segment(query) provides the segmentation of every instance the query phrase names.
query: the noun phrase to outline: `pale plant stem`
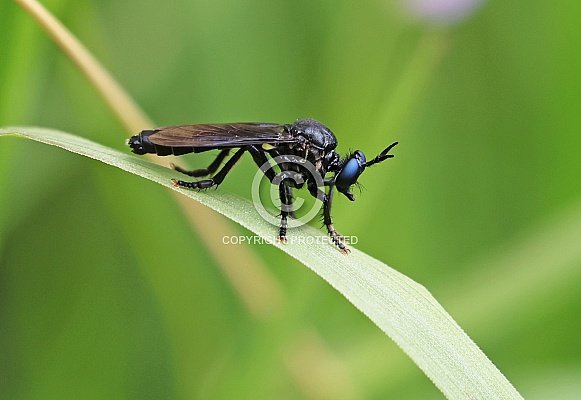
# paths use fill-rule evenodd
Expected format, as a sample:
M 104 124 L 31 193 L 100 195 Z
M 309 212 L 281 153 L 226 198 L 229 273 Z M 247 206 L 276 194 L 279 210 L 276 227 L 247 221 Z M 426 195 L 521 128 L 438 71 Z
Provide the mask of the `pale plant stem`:
M 229 246 L 227 252 L 221 240 L 223 236 L 233 236 L 237 233 L 215 213 L 195 201 L 188 200 L 176 191 L 171 191 L 193 229 L 198 233 L 227 279 L 249 311 L 256 317 L 262 317 L 274 308 L 279 307 L 284 300 L 284 295 L 281 285 L 256 255 L 246 246 Z M 129 132 L 138 132 L 143 129 L 156 126 L 121 86 L 70 31 L 36 0 L 14 0 L 21 6 L 38 22 L 91 82 Z M 167 160 L 161 163 L 161 158 L 152 156 L 150 161 L 167 166 Z M 207 228 L 220 226 L 220 232 Z

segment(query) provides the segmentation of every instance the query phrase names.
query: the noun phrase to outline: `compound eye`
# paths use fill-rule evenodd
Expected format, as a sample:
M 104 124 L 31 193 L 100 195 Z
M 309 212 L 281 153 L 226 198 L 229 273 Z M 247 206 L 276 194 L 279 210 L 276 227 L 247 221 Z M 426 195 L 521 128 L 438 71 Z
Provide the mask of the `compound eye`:
M 363 171 L 365 167 L 365 162 L 366 160 L 364 154 L 360 151 L 356 151 L 345 163 L 343 167 L 337 176 L 335 180 L 335 185 L 339 191 L 344 191 L 349 189 L 349 187 L 356 183 L 359 177 Z

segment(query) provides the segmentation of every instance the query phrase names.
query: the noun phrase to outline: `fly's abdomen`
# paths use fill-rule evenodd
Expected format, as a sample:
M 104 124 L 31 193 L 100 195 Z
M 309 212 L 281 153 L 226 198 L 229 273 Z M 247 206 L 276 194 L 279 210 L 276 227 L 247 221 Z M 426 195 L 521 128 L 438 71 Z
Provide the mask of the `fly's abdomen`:
M 195 148 L 191 147 L 177 147 L 157 145 L 150 141 L 149 136 L 157 132 L 154 130 L 145 130 L 137 135 L 133 136 L 129 139 L 128 143 L 134 153 L 139 155 L 148 154 L 156 154 L 159 156 L 176 155 L 181 155 L 196 152 Z

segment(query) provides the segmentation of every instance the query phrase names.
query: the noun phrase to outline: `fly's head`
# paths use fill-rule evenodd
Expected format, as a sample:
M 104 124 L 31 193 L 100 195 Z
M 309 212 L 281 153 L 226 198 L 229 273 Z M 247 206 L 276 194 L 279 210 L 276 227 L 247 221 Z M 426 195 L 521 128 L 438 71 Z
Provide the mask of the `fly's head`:
M 338 191 L 346 196 L 349 200 L 353 201 L 356 199 L 350 190 L 352 186 L 357 184 L 358 179 L 365 169 L 365 168 L 381 162 L 394 156 L 387 153 L 399 143 L 395 142 L 388 147 L 372 160 L 368 162 L 363 152 L 359 150 L 352 153 L 345 158 L 337 162 L 332 166 L 331 170 L 335 170 L 336 174 L 334 180 L 335 185 Z
M 357 150 L 342 160 L 339 171 L 335 177 L 335 185 L 338 191 L 346 196 L 349 200 L 353 201 L 355 200 L 354 196 L 350 190 L 352 186 L 356 184 L 359 177 L 362 174 L 366 167 L 366 158 L 363 152 Z

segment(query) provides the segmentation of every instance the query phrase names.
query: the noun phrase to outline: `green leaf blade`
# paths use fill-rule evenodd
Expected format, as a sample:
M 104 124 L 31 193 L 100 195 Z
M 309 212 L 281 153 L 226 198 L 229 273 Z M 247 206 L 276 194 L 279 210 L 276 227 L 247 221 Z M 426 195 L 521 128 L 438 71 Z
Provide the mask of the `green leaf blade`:
M 349 255 L 344 255 L 333 246 L 327 243 L 304 244 L 307 238 L 321 236 L 321 232 L 308 226 L 293 229 L 291 235 L 303 241 L 290 240 L 288 244 L 282 244 L 275 241 L 273 245 L 281 249 L 311 269 L 341 293 L 401 347 L 447 397 L 453 399 L 522 399 L 518 392 L 429 292 L 426 288 L 383 263 L 353 248 Z M 62 148 L 108 164 L 166 186 L 196 200 L 233 220 L 265 239 L 272 239 L 276 228 L 261 218 L 250 201 L 219 191 L 198 192 L 175 188 L 169 179 L 177 177 L 177 172 L 149 162 L 145 159 L 115 150 L 74 135 L 50 129 L 20 128 L 0 128 L 0 136 L 16 135 Z

